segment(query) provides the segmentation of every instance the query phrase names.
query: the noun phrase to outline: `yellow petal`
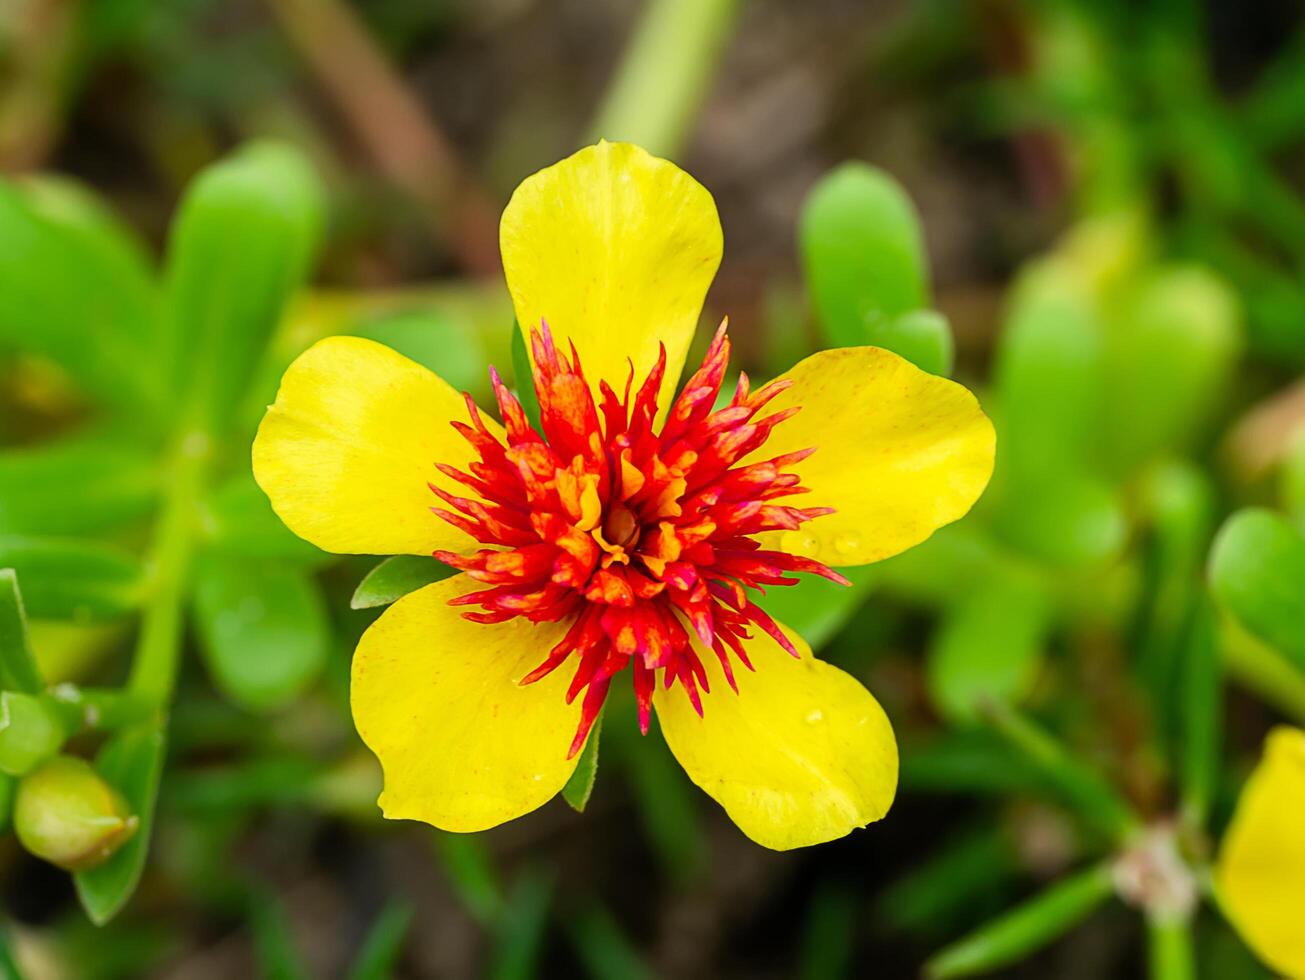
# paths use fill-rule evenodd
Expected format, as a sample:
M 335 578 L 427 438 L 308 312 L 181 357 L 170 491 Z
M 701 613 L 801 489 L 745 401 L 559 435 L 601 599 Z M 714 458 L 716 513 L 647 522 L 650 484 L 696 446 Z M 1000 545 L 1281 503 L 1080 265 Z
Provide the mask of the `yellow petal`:
M 1267 740 L 1264 756 L 1244 787 L 1233 820 L 1223 840 L 1216 870 L 1216 884 L 1221 904 L 1245 940 L 1262 959 L 1275 970 L 1291 978 L 1305 978 L 1305 731 L 1284 726 L 1274 730 Z
M 430 511 L 442 502 L 430 491 L 429 482 L 466 495 L 466 491 L 435 470 L 436 462 L 464 468 L 473 455 L 469 444 L 450 425 L 451 420 L 468 420 L 464 398 L 429 370 L 381 344 L 355 337 L 330 337 L 305 351 L 286 371 L 275 401 L 264 417 L 253 446 L 253 474 L 281 519 L 294 533 L 329 552 L 373 554 L 429 554 L 436 549 L 464 552 L 477 547 L 471 538 Z M 502 430 L 488 417 L 484 422 L 497 435 Z
M 898 767 L 896 744 L 888 718 L 872 695 L 850 675 L 813 657 L 809 648 L 795 633 L 785 631 L 802 656 L 796 660 L 760 630 L 745 646 L 756 672 L 732 663 L 740 693 L 731 690 L 713 653 L 698 650 L 710 679 L 710 693 L 703 696 L 704 717 L 697 716 L 682 688 L 658 689 L 654 702 L 666 742 L 693 782 L 723 806 L 730 817 L 749 838 L 771 849 L 784 850 L 833 840 L 884 816 L 895 795 Z
M 351 701 L 356 729 L 383 766 L 385 783 L 379 803 L 386 818 L 421 820 L 448 831 L 471 832 L 490 828 L 534 810 L 560 792 L 579 759 L 566 759 L 579 719 L 579 703 L 565 704 L 566 670 L 560 670 L 524 688 L 517 682 L 544 659 L 549 649 L 564 635 L 567 623 L 532 625 L 522 618 L 491 626 L 463 620 L 464 607 L 448 606 L 449 599 L 483 587 L 460 574 L 411 593 L 392 605 L 363 635 L 353 659 Z
M 963 516 L 981 495 L 992 473 L 995 447 L 995 431 L 972 394 L 960 384 L 924 372 L 897 355 L 876 347 L 825 350 L 806 358 L 781 377 L 794 383 L 771 403 L 776 411 L 801 406 L 798 414 L 777 426 L 770 438 L 752 458 L 762 459 L 815 446 L 817 452 L 791 468 L 812 492 L 793 502 L 804 507 L 834 507 L 837 512 L 806 523 L 798 530 L 768 535 L 767 546 L 815 558 L 831 566 L 861 565 L 890 557 L 925 540 L 938 528 Z
M 515 192 L 501 218 L 500 239 L 504 267 L 519 323 L 527 333 L 546 320 L 564 351 L 567 340 L 574 342 L 594 391 L 604 378 L 620 393 L 633 360 L 637 383 L 657 361 L 659 341 L 665 343 L 668 361 L 660 402 L 665 407 L 675 387 L 709 286 L 719 265 L 724 242 L 715 205 L 709 192 L 678 167 L 631 144 L 599 142 L 526 179 Z

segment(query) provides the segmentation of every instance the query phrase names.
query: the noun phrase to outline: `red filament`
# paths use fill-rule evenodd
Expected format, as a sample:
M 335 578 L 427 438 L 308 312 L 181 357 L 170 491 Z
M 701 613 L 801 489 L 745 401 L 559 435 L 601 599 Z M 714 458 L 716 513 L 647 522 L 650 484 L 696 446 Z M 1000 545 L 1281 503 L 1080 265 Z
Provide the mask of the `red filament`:
M 469 620 L 493 624 L 521 616 L 533 622 L 569 622 L 565 636 L 521 683 L 529 685 L 570 661 L 574 666 L 567 702 L 583 694 L 581 718 L 569 755 L 579 752 L 616 675 L 630 665 L 641 728 L 646 734 L 658 671 L 667 690 L 678 682 L 700 716 L 708 679 L 690 633 L 718 658 L 725 678 L 737 693 L 732 657 L 752 671 L 743 643 L 758 627 L 796 657 L 798 652 L 753 598 L 768 586 L 797 584 L 791 573 L 812 573 L 846 585 L 848 580 L 816 560 L 762 548 L 754 536 L 772 530 L 792 530 L 832 509 L 796 507 L 779 501 L 807 491 L 787 468 L 812 454 L 814 448 L 741 465 L 796 408 L 756 417 L 790 383 L 777 380 L 752 393 L 743 373 L 731 401 L 715 409 L 731 347 L 722 324 L 700 369 L 690 378 L 657 432 L 657 399 L 666 369 L 666 350 L 633 396 L 633 369 L 620 396 L 604 381 L 596 405 L 573 344 L 569 357 L 558 352 L 546 323 L 531 335 L 542 432 L 530 427 L 519 402 L 491 368 L 493 385 L 506 432 L 506 446 L 487 430 L 471 397 L 467 397 L 471 424 L 453 423 L 479 456 L 465 472 L 441 463 L 439 470 L 477 495 L 464 497 L 430 486 L 448 506 L 433 512 L 489 547 L 468 556 L 436 551 L 433 555 L 487 586 L 452 601 L 480 609 L 462 614 Z

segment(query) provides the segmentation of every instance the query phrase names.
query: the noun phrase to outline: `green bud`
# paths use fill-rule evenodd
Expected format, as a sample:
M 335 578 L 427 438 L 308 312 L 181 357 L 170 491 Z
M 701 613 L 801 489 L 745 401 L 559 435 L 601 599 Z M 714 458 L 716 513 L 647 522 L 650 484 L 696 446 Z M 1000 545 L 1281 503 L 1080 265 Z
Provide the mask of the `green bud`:
M 2 692 L 0 696 L 0 772 L 15 776 L 23 775 L 43 760 L 58 752 L 66 736 L 58 716 L 50 706 L 35 696 L 14 692 Z
M 25 776 L 19 783 L 14 808 L 14 826 L 19 840 L 29 852 L 66 870 L 84 870 L 101 864 L 134 835 L 139 823 L 138 817 L 129 813 L 126 800 L 85 761 L 71 756 L 57 756 Z

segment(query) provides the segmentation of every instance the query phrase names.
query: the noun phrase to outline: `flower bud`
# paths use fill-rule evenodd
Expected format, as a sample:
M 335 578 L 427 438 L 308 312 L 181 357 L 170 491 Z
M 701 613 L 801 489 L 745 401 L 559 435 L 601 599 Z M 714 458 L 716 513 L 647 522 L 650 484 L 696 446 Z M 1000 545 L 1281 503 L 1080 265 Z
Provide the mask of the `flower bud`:
M 31 853 L 67 870 L 82 870 L 99 865 L 135 834 L 139 822 L 137 817 L 130 814 L 125 800 L 84 760 L 68 756 L 57 756 L 29 773 L 19 782 L 13 813 L 15 830 L 22 845 Z
M 62 745 L 65 734 L 58 717 L 50 706 L 35 696 L 14 692 L 2 692 L 0 696 L 0 772 L 20 777 L 43 760 L 55 754 Z

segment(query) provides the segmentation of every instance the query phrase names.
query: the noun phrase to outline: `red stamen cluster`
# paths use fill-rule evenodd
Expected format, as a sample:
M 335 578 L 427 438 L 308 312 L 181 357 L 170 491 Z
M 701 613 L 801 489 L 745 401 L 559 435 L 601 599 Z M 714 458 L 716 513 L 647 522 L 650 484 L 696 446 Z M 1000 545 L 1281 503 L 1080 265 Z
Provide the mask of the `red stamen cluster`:
M 480 499 L 463 498 L 432 485 L 431 489 L 454 510 L 433 508 L 435 513 L 489 547 L 467 557 L 440 551 L 434 556 L 490 587 L 452 601 L 482 607 L 464 617 L 493 624 L 522 616 L 533 622 L 570 621 L 568 633 L 521 683 L 534 683 L 573 657 L 577 665 L 567 694 L 568 704 L 584 690 L 581 720 L 569 753 L 581 748 L 616 675 L 631 663 L 641 729 L 647 732 L 657 670 L 668 690 L 678 680 L 700 716 L 708 676 L 690 640 L 689 628 L 718 659 L 728 683 L 737 691 L 730 654 L 752 670 L 742 642 L 755 624 L 796 657 L 793 646 L 747 591 L 798 583 L 788 573 L 806 571 L 847 585 L 847 580 L 815 560 L 762 548 L 752 535 L 793 528 L 832 510 L 789 506 L 774 501 L 805 492 L 797 475 L 784 470 L 814 452 L 810 449 L 740 466 L 796 408 L 757 418 L 759 411 L 789 384 L 780 380 L 753 392 L 742 373 L 732 400 L 714 411 L 731 350 L 722 324 L 700 369 L 692 376 L 656 433 L 657 400 L 666 367 L 666 351 L 632 398 L 633 368 L 620 397 L 603 381 L 599 405 L 592 396 L 573 345 L 569 359 L 558 352 L 546 324 L 531 337 L 542 434 L 531 428 L 517 399 L 490 369 L 508 445 L 489 433 L 468 395 L 471 424 L 453 423 L 480 456 L 465 472 L 440 464 L 443 473 L 474 491 Z

